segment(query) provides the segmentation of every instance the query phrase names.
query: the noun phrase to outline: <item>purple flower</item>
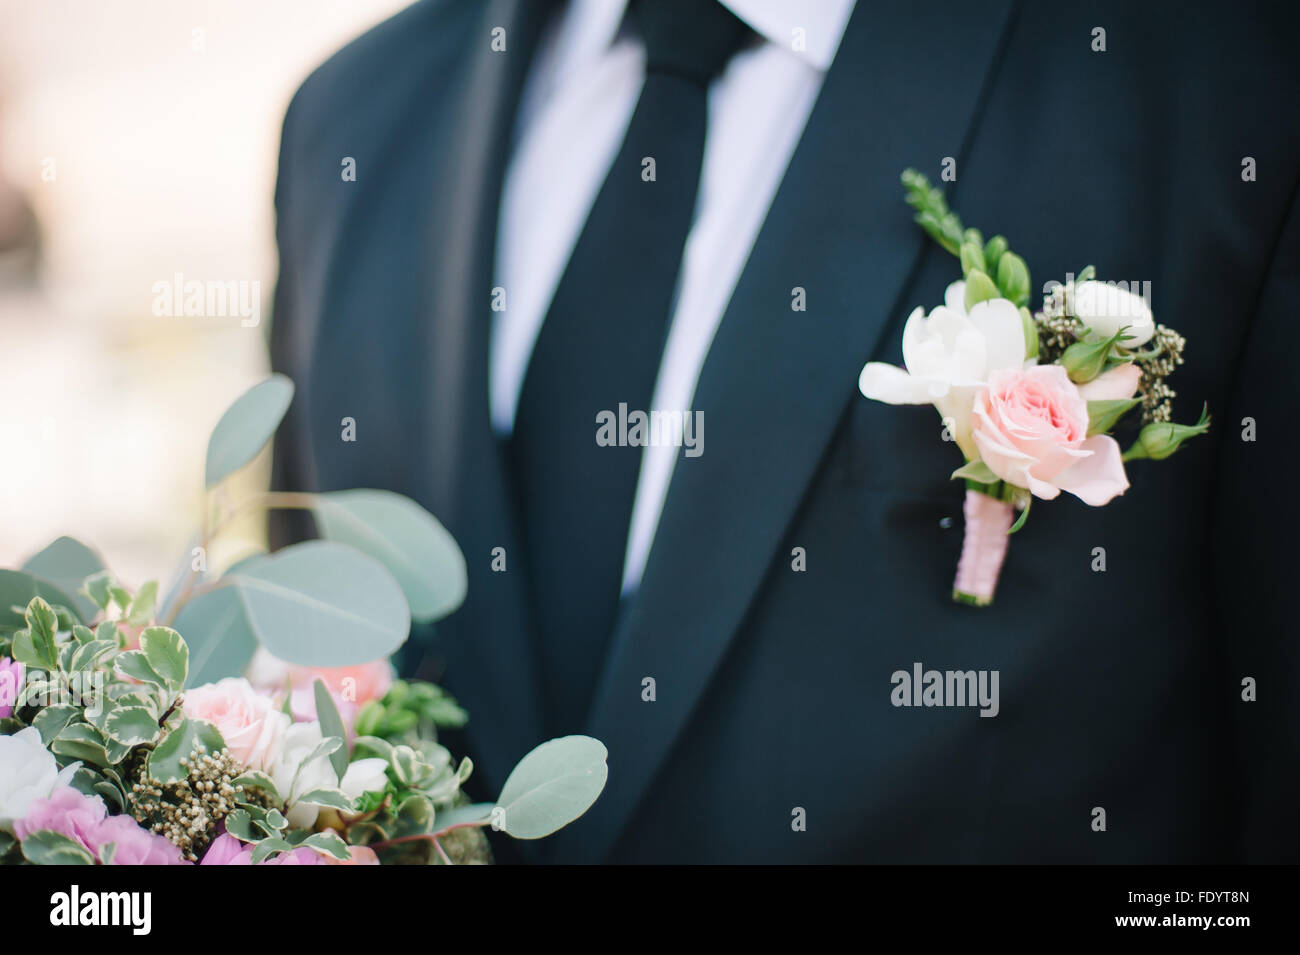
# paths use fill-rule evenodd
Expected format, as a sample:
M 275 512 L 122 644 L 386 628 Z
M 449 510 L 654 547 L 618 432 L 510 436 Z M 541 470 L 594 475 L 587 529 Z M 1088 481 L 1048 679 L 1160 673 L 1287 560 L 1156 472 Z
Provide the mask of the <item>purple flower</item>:
M 222 834 L 210 845 L 199 865 L 253 865 L 251 858 L 253 849 L 252 845 L 245 845 L 229 834 Z M 320 854 L 307 847 L 301 847 L 291 851 L 280 853 L 257 864 L 260 865 L 317 865 L 326 864 Z
M 115 815 L 101 821 L 88 833 L 87 845 L 102 862 L 102 852 L 107 844 L 114 843 L 115 849 L 111 861 L 112 865 L 184 865 L 189 864 L 182 856 L 179 848 L 164 837 L 141 828 L 130 815 Z
M 89 834 L 107 817 L 106 808 L 101 798 L 88 796 L 69 786 L 61 786 L 54 789 L 48 798 L 34 800 L 23 818 L 15 822 L 14 833 L 20 840 L 39 830 L 52 830 L 70 838 L 93 852 L 89 840 Z
M 21 690 L 24 676 L 24 665 L 4 656 L 0 661 L 0 718 L 12 716 L 14 705 Z

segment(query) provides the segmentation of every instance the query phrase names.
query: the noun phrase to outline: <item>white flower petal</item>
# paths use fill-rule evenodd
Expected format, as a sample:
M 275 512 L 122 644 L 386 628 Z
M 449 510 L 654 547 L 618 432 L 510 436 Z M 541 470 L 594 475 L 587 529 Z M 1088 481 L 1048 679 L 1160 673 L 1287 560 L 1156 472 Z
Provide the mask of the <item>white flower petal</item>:
M 984 337 L 987 358 L 984 373 L 985 377 L 993 371 L 1022 368 L 1025 357 L 1025 339 L 1023 322 L 1016 306 L 1008 300 L 999 298 L 978 303 L 970 310 L 969 321 Z
M 964 280 L 959 280 L 950 284 L 945 291 L 945 303 L 946 307 L 960 314 L 966 314 L 964 299 L 966 284 Z
M 926 380 L 910 375 L 905 371 L 889 364 L 877 362 L 869 362 L 862 370 L 859 380 L 859 389 L 865 397 L 891 404 L 927 404 L 932 403 Z

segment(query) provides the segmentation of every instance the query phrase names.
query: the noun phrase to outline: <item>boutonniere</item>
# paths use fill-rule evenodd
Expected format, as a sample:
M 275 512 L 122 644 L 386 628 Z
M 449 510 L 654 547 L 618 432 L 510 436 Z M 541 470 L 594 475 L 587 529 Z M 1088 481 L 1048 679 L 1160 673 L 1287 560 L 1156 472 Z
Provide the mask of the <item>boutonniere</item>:
M 979 230 L 965 227 L 923 175 L 910 168 L 901 176 L 918 225 L 960 261 L 963 278 L 948 286 L 943 304 L 928 312 L 920 306 L 911 313 L 901 334 L 905 369 L 873 361 L 864 367 L 858 384 L 865 397 L 893 404 L 933 404 L 943 418 L 943 437 L 960 447 L 966 462 L 951 475 L 966 482 L 964 538 L 952 595 L 956 601 L 982 607 L 992 602 L 1009 536 L 1025 525 L 1033 499 L 1052 500 L 1065 490 L 1092 506 L 1103 506 L 1130 487 L 1124 464 L 1137 459 L 1167 459 L 1185 440 L 1209 430 L 1208 414 L 1191 426 L 1172 422 L 1168 377 L 1183 360 L 1184 340 L 1174 329 L 1155 323 L 1147 300 L 1121 283 L 1097 282 L 1092 265 L 1064 283 L 1051 283 L 1038 313 L 1028 312 L 1031 285 L 1028 267 L 999 234 L 985 242 Z M 1140 413 L 1143 425 L 1134 443 L 1124 452 L 1110 432 L 1131 411 Z

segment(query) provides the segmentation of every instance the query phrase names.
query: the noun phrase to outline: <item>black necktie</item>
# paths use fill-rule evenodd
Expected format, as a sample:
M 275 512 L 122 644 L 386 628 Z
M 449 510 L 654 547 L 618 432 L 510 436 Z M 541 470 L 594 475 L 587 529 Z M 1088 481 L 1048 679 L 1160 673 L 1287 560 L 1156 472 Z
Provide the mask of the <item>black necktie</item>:
M 708 87 L 749 31 L 716 0 L 634 0 L 627 16 L 646 46 L 646 79 L 620 150 L 602 186 L 566 268 L 540 332 L 522 386 L 511 444 L 511 463 L 519 498 L 551 732 L 579 732 L 617 615 L 627 536 L 642 454 L 641 446 L 602 446 L 597 443 L 599 413 L 649 412 L 673 303 L 681 260 L 695 205 L 706 133 Z

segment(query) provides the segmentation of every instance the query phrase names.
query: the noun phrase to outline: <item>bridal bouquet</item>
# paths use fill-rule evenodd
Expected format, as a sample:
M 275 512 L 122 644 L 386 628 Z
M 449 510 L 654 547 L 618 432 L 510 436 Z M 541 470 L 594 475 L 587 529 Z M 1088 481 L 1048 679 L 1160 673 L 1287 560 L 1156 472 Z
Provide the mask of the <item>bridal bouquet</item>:
M 245 394 L 221 418 L 208 444 L 203 531 L 165 597 L 152 581 L 131 592 L 112 577 L 93 550 L 62 537 L 16 570 L 0 570 L 0 862 L 46 864 L 442 864 L 487 861 L 485 826 L 521 839 L 542 838 L 582 815 L 604 789 L 606 748 L 590 737 L 570 736 L 540 744 L 515 767 L 496 802 L 472 804 L 460 790 L 473 768 L 438 743 L 438 728 L 463 725 L 467 716 L 450 696 L 430 683 L 396 680 L 386 657 L 406 639 L 412 619 L 435 620 L 457 609 L 467 588 L 463 556 L 447 531 L 415 502 L 390 492 L 358 490 L 317 494 L 270 493 L 232 507 L 221 496 L 222 480 L 249 462 L 269 441 L 292 399 L 292 383 L 276 375 Z M 253 556 L 215 574 L 207 569 L 207 547 L 232 518 L 258 507 L 310 508 L 324 538 Z
M 965 227 L 923 175 L 909 168 L 901 177 L 918 224 L 960 262 L 963 278 L 948 286 L 943 306 L 914 309 L 901 333 L 905 370 L 879 361 L 865 365 L 858 384 L 865 397 L 893 404 L 934 404 L 943 419 L 945 440 L 955 441 L 967 461 L 951 475 L 966 482 L 965 535 L 952 595 L 956 601 L 982 607 L 992 602 L 1009 535 L 1023 527 L 1033 499 L 1052 500 L 1064 490 L 1091 506 L 1103 506 L 1128 488 L 1125 462 L 1168 458 L 1188 439 L 1209 430 L 1208 414 L 1191 426 L 1172 422 L 1168 378 L 1182 361 L 1185 341 L 1174 329 L 1155 323 L 1146 300 L 1122 284 L 1098 282 L 1092 265 L 1063 284 L 1051 282 L 1039 312 L 1029 313 L 1030 277 L 1026 263 L 1000 235 L 985 241 L 979 230 Z M 1141 428 L 1125 451 L 1111 433 L 1132 410 L 1141 416 Z

